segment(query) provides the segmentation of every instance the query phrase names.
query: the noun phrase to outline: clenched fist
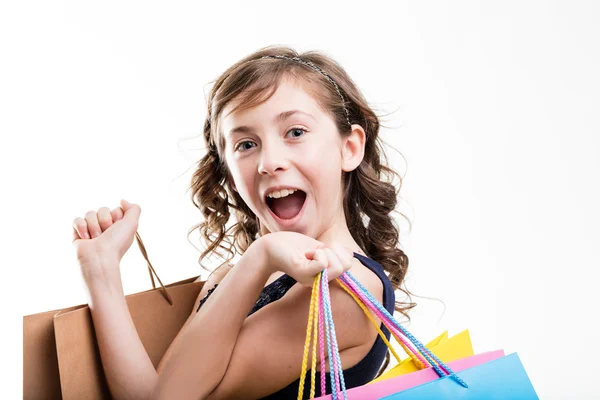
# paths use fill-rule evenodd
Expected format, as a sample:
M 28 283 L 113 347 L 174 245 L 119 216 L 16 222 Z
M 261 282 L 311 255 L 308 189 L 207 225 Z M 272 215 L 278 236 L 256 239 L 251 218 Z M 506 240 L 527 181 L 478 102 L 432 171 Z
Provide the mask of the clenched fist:
M 266 235 L 260 238 L 258 242 L 262 245 L 266 260 L 267 267 L 271 268 L 269 272 L 281 271 L 292 277 L 305 287 L 312 287 L 314 276 L 327 268 L 329 281 L 334 280 L 351 268 L 353 260 L 353 252 L 338 242 L 324 243 L 303 234 L 291 231 L 278 231 Z
M 141 209 L 139 205 L 130 203 L 121 199 L 121 206 L 111 210 L 106 207 L 101 207 L 97 212 L 93 211 L 87 212 L 84 218 L 78 217 L 73 221 L 73 243 L 76 250 L 76 255 L 87 283 L 87 278 L 92 277 L 106 267 L 118 267 L 123 256 L 131 246 L 138 226 Z

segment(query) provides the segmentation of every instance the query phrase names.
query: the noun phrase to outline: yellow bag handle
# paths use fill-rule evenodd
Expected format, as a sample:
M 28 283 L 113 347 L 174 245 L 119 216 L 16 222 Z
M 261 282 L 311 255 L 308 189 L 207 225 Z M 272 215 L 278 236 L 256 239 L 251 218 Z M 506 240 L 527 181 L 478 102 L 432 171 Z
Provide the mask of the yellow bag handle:
M 390 351 L 394 356 L 398 363 L 402 361 L 375 321 L 362 301 L 344 285 L 338 281 L 341 287 L 352 297 L 362 310 L 368 318 L 371 323 L 377 331 L 379 335 L 382 339 Z M 408 355 L 412 358 L 418 369 L 422 369 L 427 368 L 414 354 L 400 339 L 394 332 L 395 331 L 389 329 L 391 334 L 401 346 Z
M 320 295 L 319 285 L 322 272 L 315 276 L 313 283 L 309 311 L 305 343 L 303 352 L 303 356 L 298 395 L 298 400 L 302 400 L 304 388 L 305 378 L 308 366 L 308 355 L 312 338 L 311 383 L 310 398 L 314 398 L 315 392 L 317 348 L 318 334 L 319 305 Z M 368 318 L 388 348 L 394 356 L 398 363 L 402 361 L 375 321 L 362 301 L 344 285 L 337 278 L 336 280 L 340 285 L 356 302 Z M 390 332 L 406 352 L 413 360 L 419 369 L 425 369 L 424 365 L 390 328 Z M 325 367 L 321 365 L 321 368 Z

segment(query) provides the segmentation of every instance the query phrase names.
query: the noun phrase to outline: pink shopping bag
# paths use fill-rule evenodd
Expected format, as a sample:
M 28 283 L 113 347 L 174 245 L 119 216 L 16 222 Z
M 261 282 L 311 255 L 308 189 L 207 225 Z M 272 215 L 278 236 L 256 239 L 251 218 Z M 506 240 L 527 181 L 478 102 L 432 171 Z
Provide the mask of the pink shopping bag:
M 347 400 L 371 400 L 390 395 L 439 379 L 438 375 L 431 366 L 430 368 L 420 370 L 412 373 L 357 387 L 347 390 Z M 448 363 L 449 366 L 453 371 L 458 372 L 500 358 L 504 356 L 504 350 L 495 351 L 483 353 Z M 331 395 L 314 398 L 318 400 L 332 399 Z

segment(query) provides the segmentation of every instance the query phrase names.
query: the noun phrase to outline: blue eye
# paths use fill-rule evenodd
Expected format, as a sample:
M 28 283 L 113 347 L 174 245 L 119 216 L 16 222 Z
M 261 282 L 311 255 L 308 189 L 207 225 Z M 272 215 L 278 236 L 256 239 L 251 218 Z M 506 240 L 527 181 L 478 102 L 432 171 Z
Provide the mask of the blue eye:
M 239 143 L 234 147 L 234 151 L 239 151 L 243 152 L 248 150 L 252 148 L 251 147 L 243 149 L 240 149 L 244 144 L 249 143 L 254 144 L 254 142 L 246 140 Z M 306 129 L 298 127 L 294 127 L 287 132 L 288 134 L 291 132 L 302 132 L 302 134 L 298 136 L 292 136 L 292 138 L 299 138 L 303 136 L 307 131 Z
M 250 141 L 243 141 L 241 142 L 237 145 L 235 146 L 234 151 L 237 151 L 243 144 L 248 143 L 254 143 Z M 248 148 L 240 151 L 243 151 L 241 152 L 248 150 Z
M 306 129 L 298 127 L 293 127 L 295 128 L 289 129 L 291 130 L 287 133 L 295 131 L 297 132 L 299 131 L 305 133 L 307 132 Z M 293 136 L 296 138 L 301 137 L 299 136 Z

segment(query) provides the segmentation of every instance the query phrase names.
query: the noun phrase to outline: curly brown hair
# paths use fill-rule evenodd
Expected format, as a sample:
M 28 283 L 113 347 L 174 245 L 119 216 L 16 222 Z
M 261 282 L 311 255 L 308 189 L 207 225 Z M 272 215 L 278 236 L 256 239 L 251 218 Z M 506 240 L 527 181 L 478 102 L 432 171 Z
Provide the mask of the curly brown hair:
M 331 77 L 337 84 L 343 95 L 351 124 L 359 124 L 366 133 L 364 157 L 360 165 L 354 170 L 343 175 L 344 188 L 343 207 L 349 230 L 354 239 L 368 257 L 380 263 L 388 275 L 394 290 L 401 290 L 407 297 L 409 301 L 396 301 L 395 309 L 410 320 L 407 312 L 416 305 L 410 299 L 411 292 L 401 287 L 408 269 L 409 259 L 399 247 L 399 229 L 391 215 L 396 209 L 402 177 L 387 166 L 387 157 L 379 137 L 380 121 L 355 84 L 340 65 L 322 52 L 314 51 L 299 53 L 287 46 L 267 46 L 245 57 L 233 65 L 214 81 L 207 103 L 207 114 L 203 132 L 207 152 L 200 160 L 191 180 L 192 200 L 204 217 L 204 221 L 192 227 L 187 236 L 199 227 L 201 241 L 207 242 L 198 260 L 203 269 L 202 261 L 207 255 L 215 253 L 227 263 L 236 255 L 235 250 L 241 255 L 260 235 L 260 221 L 231 186 L 232 180 L 224 155 L 225 141 L 219 130 L 220 117 L 225 107 L 235 99 L 236 105 L 231 112 L 247 109 L 260 104 L 271 97 L 284 77 L 305 83 L 304 87 L 323 109 L 331 115 L 342 137 L 347 137 L 351 131 L 341 99 L 334 86 L 320 73 L 308 66 L 291 60 L 265 58 L 261 57 L 278 55 L 297 57 L 310 61 Z M 231 209 L 235 210 L 235 222 L 228 229 Z M 397 185 L 392 182 L 395 176 L 399 181 Z

